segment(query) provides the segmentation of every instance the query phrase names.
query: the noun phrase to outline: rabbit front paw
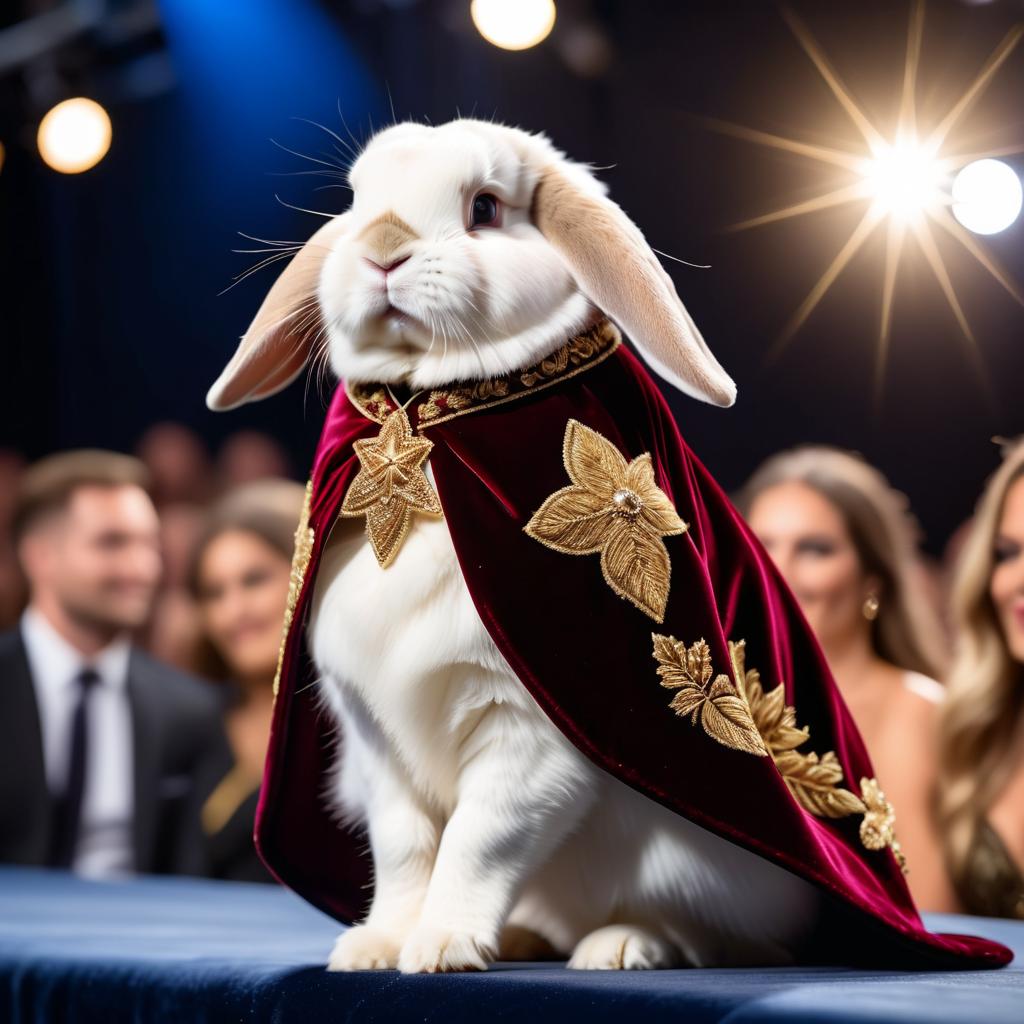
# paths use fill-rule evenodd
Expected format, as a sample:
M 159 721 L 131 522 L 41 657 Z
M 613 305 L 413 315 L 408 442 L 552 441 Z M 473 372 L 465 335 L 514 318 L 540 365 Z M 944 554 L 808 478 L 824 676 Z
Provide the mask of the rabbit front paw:
M 328 960 L 327 971 L 348 971 L 393 969 L 397 966 L 402 943 L 402 935 L 373 926 L 357 925 L 349 928 L 338 937 Z
M 402 947 L 398 962 L 398 969 L 404 973 L 426 973 L 484 971 L 495 956 L 494 945 L 469 932 L 452 931 L 447 929 L 430 926 L 421 926 L 412 932 Z
M 641 927 L 630 925 L 610 925 L 598 929 L 585 936 L 576 946 L 567 965 L 571 969 L 630 970 L 666 968 L 680 965 L 680 959 L 673 946 L 657 934 Z

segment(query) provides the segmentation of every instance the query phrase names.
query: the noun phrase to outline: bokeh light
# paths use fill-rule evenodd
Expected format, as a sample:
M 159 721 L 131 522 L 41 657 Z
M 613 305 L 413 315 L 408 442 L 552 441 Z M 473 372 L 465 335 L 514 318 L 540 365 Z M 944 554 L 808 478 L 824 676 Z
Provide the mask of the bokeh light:
M 110 147 L 112 132 L 110 118 L 102 106 L 88 98 L 76 97 L 57 104 L 43 118 L 38 128 L 37 142 L 41 158 L 54 170 L 67 174 L 81 173 L 96 165 L 106 154 Z
M 554 0 L 474 0 L 471 4 L 471 15 L 475 25 L 482 36 L 494 45 L 507 50 L 522 50 L 538 44 L 549 35 L 555 23 L 556 13 Z
M 977 234 L 993 234 L 1003 231 L 1015 221 L 1020 213 L 1024 196 L 1020 179 L 1010 166 L 998 159 L 981 159 L 968 164 L 957 174 L 952 187 L 952 213 L 964 227 Z

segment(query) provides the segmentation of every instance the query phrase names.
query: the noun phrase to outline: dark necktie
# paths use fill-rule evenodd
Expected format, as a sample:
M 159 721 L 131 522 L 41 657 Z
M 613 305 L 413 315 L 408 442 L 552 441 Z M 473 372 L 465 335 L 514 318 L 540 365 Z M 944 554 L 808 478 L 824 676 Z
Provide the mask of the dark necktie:
M 64 793 L 56 800 L 50 864 L 55 867 L 70 868 L 73 863 L 77 843 L 85 785 L 87 765 L 89 702 L 91 693 L 101 679 L 94 668 L 85 667 L 76 678 L 77 699 L 72 718 L 68 764 L 68 771 Z

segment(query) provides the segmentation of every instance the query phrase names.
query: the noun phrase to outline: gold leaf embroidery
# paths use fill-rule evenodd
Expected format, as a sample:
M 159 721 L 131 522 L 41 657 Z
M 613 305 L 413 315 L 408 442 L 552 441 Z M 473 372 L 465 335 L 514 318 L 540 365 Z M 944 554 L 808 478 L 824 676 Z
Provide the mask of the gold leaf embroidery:
M 725 674 L 720 674 L 711 682 L 713 673 L 709 646 L 702 638 L 690 647 L 668 636 L 653 634 L 654 656 L 659 663 L 658 672 L 663 687 L 678 691 L 669 706 L 681 717 L 690 716 L 691 725 L 696 725 L 698 716 L 706 733 L 722 745 L 759 756 L 767 756 L 768 752 L 744 698 Z
M 314 542 L 314 531 L 309 525 L 312 498 L 313 482 L 309 479 L 306 486 L 302 510 L 295 534 L 295 542 L 289 580 L 289 586 L 278 655 L 278 659 L 273 686 L 273 692 L 276 699 L 279 688 L 287 640 L 310 561 Z
M 347 491 L 338 515 L 349 517 L 365 515 L 367 534 L 380 567 L 387 567 L 393 559 L 408 532 L 413 511 L 439 516 L 443 515 L 441 505 L 422 468 L 433 446 L 431 440 L 413 436 L 410 423 L 404 409 L 397 409 L 389 415 L 375 438 L 356 440 L 353 445 L 361 467 Z
M 584 555 L 600 552 L 600 566 L 604 578 L 615 593 L 628 600 L 656 621 L 662 622 L 669 594 L 670 562 L 662 537 L 682 534 L 688 529 L 668 498 L 656 485 L 650 454 L 645 453 L 628 462 L 608 439 L 573 419 L 568 420 L 563 441 L 563 461 L 572 484 L 549 495 L 524 527 L 525 533 L 549 547 L 567 554 Z
M 909 873 L 906 860 L 895 834 L 895 810 L 880 787 L 876 778 L 864 778 L 860 780 L 861 796 L 866 808 L 859 832 L 862 844 L 869 850 L 879 850 L 890 847 L 903 873 Z
M 804 809 L 819 817 L 836 818 L 863 812 L 865 808 L 861 800 L 842 786 L 843 770 L 835 754 L 831 750 L 820 756 L 813 752 L 801 753 L 794 749 L 809 740 L 809 729 L 796 727 L 795 709 L 785 704 L 785 688 L 781 683 L 766 693 L 763 689 L 757 669 L 745 670 L 745 642 L 729 643 L 737 685 L 742 689 L 758 729 L 777 767 L 791 792 Z

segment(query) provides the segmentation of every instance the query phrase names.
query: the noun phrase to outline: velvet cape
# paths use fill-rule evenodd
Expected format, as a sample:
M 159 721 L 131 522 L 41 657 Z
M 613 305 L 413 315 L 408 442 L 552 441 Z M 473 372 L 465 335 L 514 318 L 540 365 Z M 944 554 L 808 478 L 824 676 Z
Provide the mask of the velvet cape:
M 860 815 L 826 819 L 809 813 L 794 799 L 771 757 L 760 757 L 722 745 L 669 708 L 671 694 L 659 684 L 651 633 L 670 634 L 687 644 L 706 639 L 716 671 L 729 667 L 728 640 L 745 640 L 747 667 L 758 668 L 766 690 L 781 684 L 815 752 L 835 751 L 849 789 L 873 773 L 866 750 L 802 613 L 773 563 L 714 479 L 682 439 L 669 407 L 645 368 L 616 335 L 602 352 L 524 389 L 517 378 L 511 393 L 464 407 L 443 393 L 422 394 L 407 407 L 413 429 L 434 443 L 428 460 L 461 569 L 482 622 L 513 671 L 558 728 L 594 763 L 653 800 L 812 882 L 824 895 L 819 926 L 801 957 L 807 961 L 924 969 L 988 968 L 1008 963 L 1011 953 L 997 943 L 967 936 L 935 935 L 924 929 L 892 850 L 866 850 L 858 835 Z M 372 893 L 371 862 L 366 833 L 339 825 L 324 796 L 339 727 L 316 702 L 316 673 L 303 638 L 319 557 L 359 463 L 352 442 L 375 437 L 392 403 L 385 390 L 339 385 L 329 406 L 308 487 L 308 526 L 297 549 L 269 750 L 256 823 L 256 847 L 273 874 L 317 907 L 347 924 L 364 915 Z M 615 593 L 602 577 L 597 555 L 575 556 L 550 549 L 524 532 L 524 526 L 549 495 L 570 483 L 563 462 L 563 437 L 570 418 L 600 433 L 628 459 L 649 452 L 658 484 L 690 529 L 664 539 L 671 563 L 671 585 L 662 624 Z

